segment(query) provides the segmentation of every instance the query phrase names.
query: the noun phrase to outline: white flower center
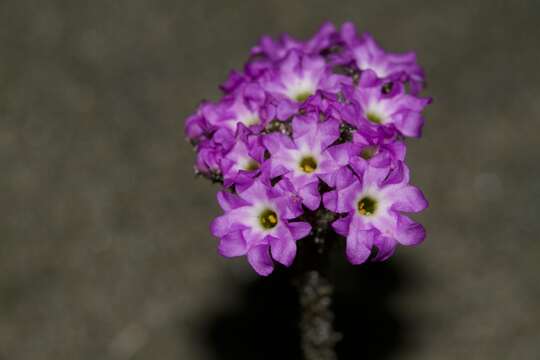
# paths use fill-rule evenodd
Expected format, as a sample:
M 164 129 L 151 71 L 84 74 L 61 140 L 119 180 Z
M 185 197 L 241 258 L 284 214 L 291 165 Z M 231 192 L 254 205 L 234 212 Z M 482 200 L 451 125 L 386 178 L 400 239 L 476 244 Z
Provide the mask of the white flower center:
M 384 124 L 386 121 L 387 117 L 384 110 L 383 106 L 379 103 L 373 103 L 368 106 L 367 112 L 366 110 L 365 115 L 365 117 L 371 122 L 375 124 Z
M 259 117 L 256 115 L 252 115 L 250 116 L 249 116 L 239 119 L 239 123 L 240 122 L 249 127 L 250 126 L 258 124 L 260 121 Z
M 307 78 L 298 78 L 293 81 L 289 84 L 287 84 L 286 94 L 289 98 L 298 102 L 304 102 L 308 98 L 315 93 L 316 87 L 312 80 L 306 77 Z

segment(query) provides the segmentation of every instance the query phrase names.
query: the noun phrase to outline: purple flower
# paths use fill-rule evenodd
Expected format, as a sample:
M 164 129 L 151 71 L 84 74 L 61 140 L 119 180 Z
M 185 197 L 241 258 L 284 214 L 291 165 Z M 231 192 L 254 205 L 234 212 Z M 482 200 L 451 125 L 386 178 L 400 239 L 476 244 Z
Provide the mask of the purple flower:
M 256 78 L 263 74 L 266 70 L 273 68 L 274 64 L 282 59 L 292 50 L 297 50 L 309 55 L 319 55 L 326 50 L 332 47 L 336 41 L 338 34 L 333 24 L 327 21 L 312 38 L 305 42 L 297 40 L 287 34 L 283 34 L 276 40 L 269 36 L 263 36 L 257 45 L 251 49 L 251 58 L 245 66 L 246 72 L 251 77 Z
M 340 137 L 339 126 L 339 121 L 333 119 L 322 122 L 319 121 L 316 114 L 311 113 L 304 116 L 296 116 L 292 122 L 293 135 L 292 139 L 282 134 L 274 133 L 264 137 L 263 143 L 270 153 L 267 169 L 271 178 L 283 175 L 291 182 L 298 195 L 302 198 L 303 204 L 313 211 L 319 207 L 321 196 L 319 192 L 319 178 L 325 179 L 332 176 L 333 172 L 346 165 L 349 157 L 342 157 L 339 146 L 329 147 Z
M 207 109 L 213 105 L 207 102 L 200 103 L 200 105 L 196 113 L 188 117 L 186 121 L 185 128 L 185 133 L 189 140 L 196 143 L 204 139 L 210 134 L 211 130 L 210 126 L 206 120 L 205 113 L 209 110 Z
M 219 249 L 220 254 L 226 257 L 234 257 L 246 255 L 250 264 L 258 274 L 266 276 L 273 271 L 273 260 L 287 266 L 291 266 L 296 254 L 296 241 L 308 235 L 312 227 L 307 222 L 295 222 L 291 220 L 301 215 L 302 211 L 297 201 L 291 201 L 290 195 L 279 186 L 272 187 L 269 183 L 257 180 L 236 195 L 223 191 L 218 193 L 218 201 L 225 214 L 215 219 L 210 227 L 213 235 L 220 238 Z
M 419 98 L 406 93 L 402 84 L 398 83 L 394 83 L 390 93 L 385 93 L 384 87 L 378 86 L 373 86 L 369 87 L 363 86 L 363 81 L 361 81 L 360 86 L 348 87 L 348 96 L 354 103 L 356 110 L 355 117 L 347 119 L 352 125 L 362 129 L 367 132 L 376 133 L 381 130 L 386 131 L 390 136 L 396 129 L 399 134 L 409 137 L 420 137 L 424 121 L 421 113 L 425 107 L 431 102 L 431 98 Z
M 410 52 L 399 54 L 385 52 L 368 32 L 359 37 L 356 35 L 356 31 L 354 25 L 350 23 L 345 23 L 341 30 L 342 37 L 347 44 L 354 62 L 361 71 L 371 70 L 380 78 L 391 80 L 409 81 L 411 86 L 411 94 L 417 94 L 422 90 L 424 82 L 424 73 L 422 69 L 418 64 L 416 60 L 416 53 Z
M 225 187 L 233 184 L 248 181 L 252 177 L 258 175 L 261 165 L 264 161 L 265 149 L 261 144 L 262 138 L 254 134 L 249 133 L 248 129 L 242 125 L 239 125 L 239 130 L 242 134 L 238 136 L 238 139 L 234 145 L 221 159 L 220 168 L 223 174 L 224 182 Z
M 392 255 L 397 244 L 408 245 L 415 245 L 421 242 L 425 236 L 425 229 L 401 212 L 418 212 L 426 208 L 428 204 L 421 191 L 417 188 L 408 184 L 409 180 L 409 171 L 402 161 L 397 169 L 370 167 L 366 161 L 352 160 L 353 173 L 346 168 L 342 168 L 335 190 L 324 194 L 323 201 L 326 208 L 332 211 L 346 215 L 332 224 L 335 231 L 347 238 L 346 253 L 350 262 L 354 264 L 361 264 L 368 259 L 374 245 L 378 250 L 375 260 L 384 260 Z
M 226 81 L 219 86 L 219 87 L 225 95 L 235 92 L 236 89 L 242 84 L 243 84 L 250 80 L 245 76 L 237 71 L 233 70 L 234 71 L 230 71 L 229 75 Z
M 242 124 L 248 127 L 257 127 L 262 128 L 265 120 L 262 115 L 265 113 L 261 111 L 265 103 L 266 95 L 262 88 L 256 83 L 244 82 L 236 87 L 234 91 L 227 95 L 217 103 L 213 109 L 209 109 L 204 114 L 208 123 L 217 128 L 224 127 L 236 132 L 238 124 Z
M 317 113 L 320 119 L 333 119 L 340 120 L 344 117 L 342 115 L 344 103 L 341 103 L 345 100 L 342 96 L 342 92 L 336 93 L 329 92 L 318 90 L 315 94 L 305 101 L 300 107 L 299 113 Z
M 272 69 L 266 72 L 259 80 L 263 89 L 273 97 L 278 119 L 284 120 L 294 114 L 299 108 L 301 104 L 313 95 L 319 90 L 337 93 L 341 88 L 341 83 L 350 83 L 350 79 L 340 75 L 333 74 L 326 65 L 324 58 L 317 56 L 306 55 L 297 50 L 291 50 L 286 57 L 282 60 Z
M 376 136 L 371 136 L 368 134 L 362 134 L 361 131 L 356 131 L 353 135 L 351 146 L 351 155 L 356 155 L 363 159 L 371 166 L 378 168 L 390 167 L 392 169 L 396 168 L 399 164 L 405 160 L 406 146 L 404 142 L 397 140 L 388 143 L 384 136 L 384 132 L 382 132 Z
M 231 149 L 234 144 L 235 138 L 231 131 L 223 128 L 216 131 L 210 139 L 204 139 L 197 144 L 197 151 L 196 170 L 204 174 L 213 174 L 220 175 L 223 173 L 221 165 L 221 162 L 227 152 Z

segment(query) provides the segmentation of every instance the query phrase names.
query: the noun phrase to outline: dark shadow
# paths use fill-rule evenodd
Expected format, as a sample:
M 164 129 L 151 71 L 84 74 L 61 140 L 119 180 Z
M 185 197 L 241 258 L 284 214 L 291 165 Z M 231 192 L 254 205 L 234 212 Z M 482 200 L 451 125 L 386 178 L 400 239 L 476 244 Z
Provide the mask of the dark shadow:
M 236 307 L 222 313 L 216 314 L 207 320 L 202 336 L 206 346 L 213 351 L 216 359 L 225 360 L 258 359 L 262 360 L 271 359 L 296 360 L 301 359 L 300 336 L 298 332 L 299 308 L 296 290 L 291 284 L 290 271 L 286 269 L 279 269 L 267 278 L 259 278 L 240 289 L 240 300 Z M 387 359 L 396 354 L 406 341 L 406 329 L 402 319 L 389 306 L 389 300 L 395 296 L 405 278 L 403 272 L 394 259 L 384 263 L 377 263 L 354 267 L 346 262 L 342 254 L 337 254 L 332 260 L 331 272 L 327 275 L 335 284 L 334 310 L 336 315 L 335 326 L 343 335 L 343 339 L 337 345 L 338 358 L 342 360 L 363 358 L 370 359 Z
M 406 324 L 390 306 L 390 302 L 400 289 L 405 279 L 404 269 L 393 259 L 384 263 L 372 263 L 353 268 L 349 263 L 340 262 L 339 266 L 335 266 L 331 277 L 335 285 L 334 310 L 336 318 L 335 327 L 344 336 L 337 346 L 338 359 L 343 360 L 363 358 L 368 359 L 387 359 L 394 358 L 406 342 Z
M 290 284 L 289 273 L 283 269 L 279 269 L 267 278 L 259 278 L 241 289 L 241 298 L 236 308 L 209 319 L 204 337 L 208 347 L 215 351 L 215 359 L 226 360 L 258 359 L 262 360 L 289 359 L 301 360 L 300 341 L 300 336 L 298 332 L 299 310 L 296 289 Z

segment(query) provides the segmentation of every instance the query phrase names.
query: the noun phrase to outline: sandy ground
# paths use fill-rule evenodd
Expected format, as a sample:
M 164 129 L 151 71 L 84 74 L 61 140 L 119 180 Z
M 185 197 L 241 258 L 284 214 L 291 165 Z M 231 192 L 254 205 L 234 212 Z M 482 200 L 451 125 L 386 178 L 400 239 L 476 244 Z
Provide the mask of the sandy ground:
M 430 107 L 423 140 L 410 142 L 408 157 L 415 183 L 424 189 L 432 207 L 418 218 L 428 227 L 428 240 L 418 249 L 401 249 L 389 263 L 358 268 L 344 264 L 336 301 L 337 321 L 347 334 L 340 348 L 341 359 L 535 359 L 540 352 L 540 251 L 538 214 L 540 210 L 540 91 L 539 2 L 465 1 L 342 1 L 335 5 L 327 1 L 96 1 L 0 1 L 0 281 L 0 356 L 1 360 L 48 359 L 297 359 L 294 296 L 282 273 L 261 282 L 242 260 L 224 260 L 215 253 L 216 241 L 209 235 L 208 224 L 219 212 L 214 199 L 216 187 L 192 176 L 193 151 L 183 138 L 183 119 L 194 110 L 200 99 L 218 97 L 217 84 L 224 80 L 229 69 L 241 66 L 251 45 L 264 33 L 288 32 L 306 38 L 326 19 L 339 23 L 349 19 L 375 35 L 386 48 L 397 51 L 415 49 L 426 70 L 434 104 Z

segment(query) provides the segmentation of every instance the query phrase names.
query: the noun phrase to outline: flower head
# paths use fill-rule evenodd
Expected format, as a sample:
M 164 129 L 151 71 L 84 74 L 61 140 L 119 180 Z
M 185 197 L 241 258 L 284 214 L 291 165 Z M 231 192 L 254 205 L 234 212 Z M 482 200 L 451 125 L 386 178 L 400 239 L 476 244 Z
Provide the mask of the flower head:
M 251 55 L 242 72 L 232 71 L 225 82 L 220 85 L 223 95 L 219 100 L 202 102 L 197 111 L 186 120 L 185 133 L 197 151 L 196 171 L 224 186 L 218 194 L 218 201 L 224 213 L 211 224 L 211 233 L 219 239 L 219 254 L 228 257 L 244 256 L 259 275 L 269 275 L 277 263 L 290 267 L 296 255 L 297 241 L 312 241 L 322 234 L 330 241 L 345 240 L 347 257 L 353 264 L 387 259 L 399 244 L 412 246 L 419 243 L 426 237 L 423 227 L 407 217 L 406 213 L 421 211 L 428 205 L 421 191 L 409 183 L 409 171 L 405 163 L 406 148 L 405 137 L 420 137 L 424 121 L 422 113 L 431 100 L 418 95 L 424 84 L 424 76 L 414 53 L 396 54 L 385 52 L 369 34 L 358 36 L 353 25 L 347 22 L 339 29 L 326 22 L 314 36 L 306 41 L 300 41 L 286 34 L 275 40 L 266 35 L 251 51 Z

